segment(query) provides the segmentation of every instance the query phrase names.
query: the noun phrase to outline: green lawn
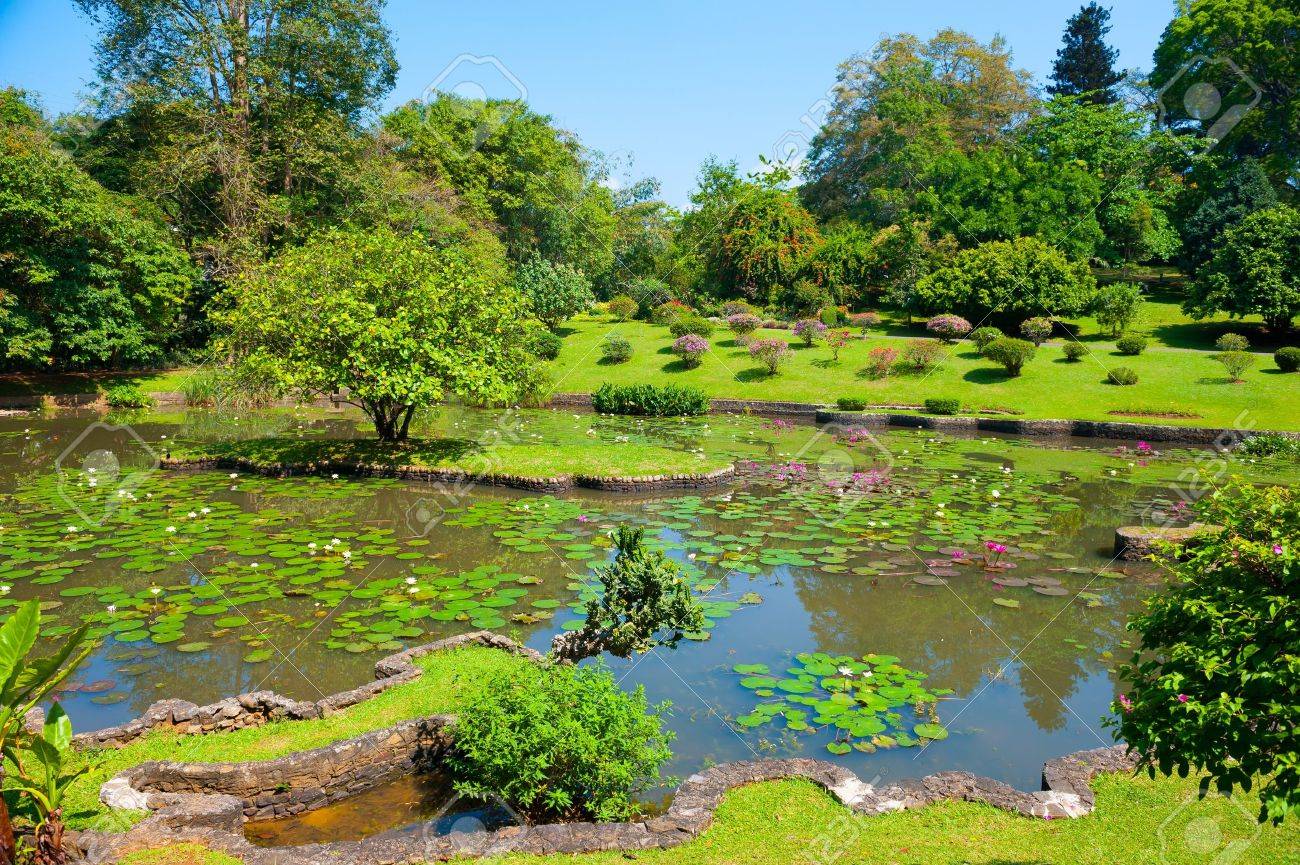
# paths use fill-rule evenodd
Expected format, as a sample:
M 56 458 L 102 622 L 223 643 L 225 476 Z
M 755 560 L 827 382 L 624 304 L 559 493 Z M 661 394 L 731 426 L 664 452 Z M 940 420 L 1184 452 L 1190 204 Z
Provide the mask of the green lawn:
M 302 464 L 338 461 L 395 467 L 454 468 L 475 475 L 489 473 L 544 478 L 572 475 L 607 477 L 640 477 L 667 474 L 700 474 L 728 466 L 731 461 L 719 456 L 692 453 L 642 442 L 621 442 L 613 447 L 597 445 L 585 438 L 568 441 L 502 441 L 486 449 L 471 440 L 454 438 L 414 439 L 402 444 L 383 445 L 376 439 L 307 439 L 280 437 L 176 447 L 170 452 L 174 459 L 228 457 L 245 459 L 255 464 Z
M 181 385 L 191 372 L 187 367 L 163 370 L 92 373 L 10 373 L 0 375 L 0 396 L 32 396 L 92 393 L 122 384 L 135 384 L 143 390 L 153 392 L 177 392 L 181 390 Z
M 1083 324 L 1084 341 L 1092 353 L 1078 363 L 1064 361 L 1059 340 L 1043 345 L 1019 378 L 1009 378 L 1002 369 L 978 356 L 969 342 L 951 346 L 946 360 L 932 371 L 873 380 L 857 374 L 873 346 L 906 347 L 907 337 L 874 335 L 850 344 L 835 364 L 827 347 L 795 348 L 792 359 L 778 375 L 769 377 L 724 328 L 714 333 L 712 350 L 698 369 L 685 371 L 669 349 L 673 339 L 666 328 L 639 322 L 616 322 L 604 317 L 582 317 L 566 324 L 563 350 L 550 367 L 554 392 L 590 392 L 606 381 L 621 383 L 652 382 L 696 385 L 716 397 L 832 403 L 840 396 L 862 397 L 872 404 L 918 405 L 927 397 L 957 397 L 968 410 L 1011 410 L 1025 417 L 1100 420 L 1142 420 L 1146 414 L 1192 414 L 1196 417 L 1173 417 L 1163 422 L 1230 426 L 1245 411 L 1244 423 L 1260 428 L 1300 428 L 1294 405 L 1300 393 L 1300 375 L 1281 373 L 1264 353 L 1242 383 L 1230 384 L 1222 367 L 1207 354 L 1155 344 L 1137 357 L 1120 356 L 1109 339 L 1097 337 L 1095 325 Z M 635 355 L 623 365 L 600 364 L 600 342 L 613 331 L 633 342 Z M 1176 315 L 1169 305 L 1147 304 L 1153 333 L 1175 324 Z M 1117 366 L 1130 366 L 1140 375 L 1137 385 L 1122 388 L 1105 382 L 1107 370 Z M 759 337 L 794 339 L 788 331 L 760 331 Z M 898 323 L 887 329 L 894 333 L 906 330 Z

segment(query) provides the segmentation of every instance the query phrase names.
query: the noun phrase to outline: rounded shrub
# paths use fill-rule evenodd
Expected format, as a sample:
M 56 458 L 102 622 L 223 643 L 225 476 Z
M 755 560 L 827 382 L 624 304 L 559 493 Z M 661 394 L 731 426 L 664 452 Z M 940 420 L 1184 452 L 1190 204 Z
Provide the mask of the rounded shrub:
M 1043 317 L 1034 317 L 1024 321 L 1020 327 L 1021 334 L 1036 346 L 1040 345 L 1051 336 L 1053 329 L 1053 324 L 1050 319 Z
M 1033 343 L 1023 340 L 1008 337 L 1004 337 L 988 344 L 983 353 L 989 360 L 999 364 L 1012 376 L 1019 376 L 1025 363 L 1032 359 L 1036 352 L 1036 348 Z
M 1125 335 L 1116 341 L 1116 349 L 1121 355 L 1134 356 L 1141 354 L 1147 346 L 1147 342 L 1146 338 L 1138 335 Z
M 1217 350 L 1221 352 L 1243 352 L 1248 350 L 1250 346 L 1249 341 L 1245 336 L 1235 333 L 1229 332 L 1221 335 L 1216 341 L 1215 345 Z
M 602 344 L 601 357 L 601 362 L 607 364 L 619 364 L 630 360 L 633 354 L 633 347 L 629 340 L 620 335 L 614 334 L 606 337 Z
M 527 663 L 478 676 L 457 715 L 456 746 L 449 758 L 457 792 L 477 798 L 497 797 L 538 820 L 593 818 L 604 821 L 624 820 L 638 813 L 637 794 L 659 785 L 661 765 L 670 757 L 672 734 L 661 727 L 666 706 L 648 706 L 643 687 L 628 692 L 620 688 L 606 667 Z
M 867 403 L 865 399 L 858 397 L 839 397 L 836 402 L 838 408 L 843 411 L 860 411 L 865 410 Z
M 628 295 L 618 295 L 607 301 L 606 308 L 610 315 L 620 321 L 625 321 L 635 316 L 638 310 L 638 302 Z
M 1089 353 L 1086 346 L 1077 342 L 1071 341 L 1063 345 L 1062 350 L 1067 361 L 1074 362 L 1078 362 Z
M 876 347 L 869 350 L 867 358 L 867 363 L 857 374 L 874 379 L 882 379 L 887 377 L 893 369 L 899 357 L 898 350 L 888 347 Z
M 1295 372 L 1300 369 L 1300 347 L 1289 346 L 1278 349 L 1274 355 L 1274 359 L 1278 368 L 1284 372 Z
M 829 304 L 821 308 L 817 316 L 820 321 L 828 327 L 837 327 L 848 322 L 848 314 L 846 309 Z
M 852 327 L 857 329 L 864 335 L 872 328 L 879 326 L 882 320 L 878 313 L 868 311 L 853 314 L 848 317 L 848 324 Z
M 732 300 L 724 303 L 722 307 L 722 312 L 723 316 L 729 317 L 733 315 L 744 314 L 756 315 L 758 311 L 752 304 L 742 300 Z
M 743 342 L 753 333 L 761 327 L 762 321 L 759 317 L 751 313 L 742 312 L 729 315 L 726 320 L 729 327 L 738 341 Z
M 1113 385 L 1126 386 L 1135 385 L 1138 381 L 1138 375 L 1134 369 L 1127 367 L 1116 367 L 1108 372 L 1107 381 Z
M 528 343 L 529 352 L 542 359 L 553 360 L 557 358 L 563 344 L 562 338 L 548 330 L 538 330 L 533 334 Z
M 925 412 L 940 415 L 957 415 L 960 410 L 960 400 L 955 398 L 929 398 L 924 401 Z
M 909 341 L 903 352 L 903 362 L 909 370 L 921 372 L 929 369 L 942 361 L 946 355 L 944 345 L 940 340 L 926 339 L 917 339 Z
M 133 384 L 123 384 L 110 388 L 105 395 L 105 401 L 110 408 L 137 409 L 149 408 L 155 404 L 153 398 Z
M 969 338 L 977 347 L 978 351 L 982 354 L 987 345 L 996 340 L 1004 337 L 1003 332 L 996 327 L 988 326 L 975 329 L 969 334 Z
M 780 339 L 762 339 L 749 342 L 749 351 L 751 358 L 757 360 L 763 364 L 769 375 L 777 374 L 781 365 L 788 359 L 791 353 L 789 344 L 785 341 Z
M 715 325 L 707 319 L 693 312 L 680 315 L 669 324 L 669 332 L 676 338 L 691 334 L 708 339 L 713 333 Z
M 817 319 L 808 318 L 797 321 L 792 329 L 793 334 L 802 341 L 805 346 L 810 346 L 823 335 L 825 334 L 828 328 L 823 322 Z
M 684 366 L 689 369 L 698 367 L 701 363 L 703 356 L 709 351 L 709 343 L 705 338 L 689 332 L 675 340 L 672 346 L 673 353 L 679 356 Z
M 693 313 L 692 307 L 677 300 L 669 300 L 652 309 L 651 318 L 652 323 L 663 326 L 669 325 L 683 314 Z
M 1235 383 L 1242 381 L 1242 374 L 1256 363 L 1256 357 L 1253 353 L 1246 351 L 1224 351 L 1215 355 L 1214 359 L 1221 363 L 1229 373 L 1230 380 Z
M 969 321 L 957 315 L 945 314 L 930 318 L 926 324 L 926 329 L 946 343 L 950 343 L 965 336 L 971 332 L 972 327 Z

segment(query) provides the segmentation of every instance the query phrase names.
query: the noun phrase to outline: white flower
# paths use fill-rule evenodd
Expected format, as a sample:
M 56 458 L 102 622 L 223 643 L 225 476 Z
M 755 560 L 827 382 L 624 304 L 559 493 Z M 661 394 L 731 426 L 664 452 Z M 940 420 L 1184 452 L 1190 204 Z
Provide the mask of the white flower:
M 1109 470 L 1109 475 L 1113 476 L 1117 475 L 1117 471 L 1113 469 Z
M 330 546 L 336 546 L 342 543 L 341 539 L 336 538 L 332 538 L 330 542 Z
M 93 475 L 96 471 L 96 469 L 92 467 L 93 468 L 87 468 L 87 473 Z
M 989 494 L 994 498 L 1000 498 L 1001 492 L 997 489 L 992 489 Z
M 870 670 L 866 670 L 862 674 L 864 678 L 869 678 L 873 677 L 874 673 Z
M 106 608 L 107 612 L 111 613 L 115 613 L 117 609 L 116 604 L 109 604 Z
M 228 478 L 234 479 L 238 477 L 238 473 L 230 473 Z
M 314 542 L 310 542 L 306 545 L 309 549 L 314 550 L 317 548 L 317 544 Z
M 74 525 L 70 525 L 66 528 L 68 533 L 75 533 L 79 531 L 78 527 Z
M 935 512 L 935 516 L 942 519 L 946 517 L 946 513 L 942 510 L 938 510 Z
M 346 550 L 342 552 L 342 556 L 346 559 L 350 559 L 352 555 L 353 554 L 349 551 Z
M 193 519 L 193 518 L 197 518 L 198 516 L 197 512 L 192 511 L 187 514 L 187 517 Z
M 166 527 L 166 532 L 171 533 L 175 533 L 177 529 L 174 525 L 171 525 Z
M 406 577 L 405 582 L 409 585 L 414 585 L 418 582 L 415 577 Z
M 257 562 L 252 562 L 251 564 L 250 562 L 250 567 L 255 568 L 259 567 L 259 563 Z
M 335 480 L 339 479 L 339 475 L 336 473 L 332 473 L 331 475 L 331 479 L 335 479 Z
M 156 596 L 161 593 L 162 589 L 156 586 L 149 588 L 151 593 Z
M 844 676 L 848 676 L 852 675 L 852 669 L 846 666 L 841 666 L 837 669 L 839 673 Z
M 2 584 L 4 585 L 0 585 L 0 594 L 7 594 L 11 590 L 11 586 L 6 584 Z
M 696 558 L 697 553 L 689 553 L 687 557 L 688 559 L 689 560 L 694 561 Z
M 205 506 L 200 509 L 200 513 L 207 514 L 211 512 L 211 508 Z

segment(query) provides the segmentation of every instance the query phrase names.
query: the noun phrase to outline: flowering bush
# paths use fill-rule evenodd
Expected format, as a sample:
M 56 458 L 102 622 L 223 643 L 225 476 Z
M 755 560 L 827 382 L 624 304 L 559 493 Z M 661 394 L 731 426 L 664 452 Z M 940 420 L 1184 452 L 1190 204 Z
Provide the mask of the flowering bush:
M 827 343 L 831 350 L 832 354 L 832 360 L 838 364 L 840 351 L 852 340 L 852 336 L 848 330 L 836 330 L 830 332 L 827 337 Z
M 915 371 L 924 371 L 942 361 L 945 354 L 944 345 L 939 340 L 911 340 L 904 351 L 903 357 L 906 364 Z
M 996 327 L 988 326 L 984 326 L 972 331 L 969 336 L 971 340 L 976 344 L 977 348 L 981 354 L 988 345 L 994 341 L 1003 337 L 1004 335 L 1001 330 Z
M 1260 820 L 1300 816 L 1300 742 L 1294 732 L 1300 724 L 1300 666 L 1296 665 L 1297 639 L 1293 624 L 1300 619 L 1300 496 L 1288 487 L 1261 488 L 1234 480 L 1199 500 L 1196 506 L 1201 522 L 1223 527 L 1180 548 L 1174 559 L 1175 578 L 1147 601 L 1145 610 L 1128 623 L 1143 651 L 1118 670 L 1129 690 L 1117 699 L 1110 725 L 1150 773 L 1205 773 L 1222 794 L 1259 784 Z
M 751 313 L 742 312 L 728 315 L 727 322 L 728 326 L 736 337 L 737 341 L 742 342 L 746 341 L 747 337 L 758 329 L 762 324 L 762 319 Z
M 1023 322 L 1020 329 L 1022 335 L 1036 346 L 1040 345 L 1051 336 L 1053 328 L 1052 320 L 1042 317 L 1034 317 Z
M 683 314 L 693 312 L 691 306 L 676 300 L 669 300 L 654 309 L 651 316 L 653 324 L 667 326 Z
M 786 361 L 790 354 L 789 344 L 783 340 L 777 339 L 765 339 L 749 342 L 749 352 L 751 357 L 763 363 L 769 375 L 775 375 L 779 370 L 780 365 Z
M 859 372 L 871 378 L 876 379 L 887 377 L 892 370 L 899 357 L 899 353 L 896 349 L 885 347 L 875 347 L 868 352 L 868 364 Z
M 926 326 L 927 330 L 935 335 L 945 342 L 950 343 L 965 336 L 971 332 L 972 327 L 969 321 L 959 316 L 948 314 L 933 317 L 927 321 Z
M 802 340 L 804 346 L 810 346 L 827 331 L 827 326 L 818 319 L 802 319 L 796 322 L 792 330 L 794 335 Z
M 850 315 L 848 321 L 851 327 L 858 329 L 864 336 L 870 328 L 877 327 L 881 323 L 881 319 L 880 315 L 874 312 L 863 312 Z
M 686 334 L 675 340 L 672 346 L 672 351 L 681 358 L 683 365 L 687 368 L 694 368 L 699 366 L 703 356 L 709 349 L 709 344 L 707 340 L 695 334 Z
M 624 321 L 634 317 L 638 309 L 637 301 L 627 295 L 617 295 L 609 300 L 605 306 L 609 314 L 619 321 Z

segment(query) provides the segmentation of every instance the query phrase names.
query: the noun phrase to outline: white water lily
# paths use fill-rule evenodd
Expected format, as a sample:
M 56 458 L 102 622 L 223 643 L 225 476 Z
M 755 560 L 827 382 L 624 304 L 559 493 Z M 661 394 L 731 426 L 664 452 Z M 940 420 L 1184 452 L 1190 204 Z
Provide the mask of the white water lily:
M 330 542 L 330 546 L 336 546 L 341 544 L 343 542 L 337 538 L 332 538 Z
M 230 473 L 228 478 L 235 479 L 239 477 L 238 473 Z
M 317 544 L 314 542 L 310 542 L 306 545 L 309 549 L 314 550 L 317 548 Z
M 406 577 L 405 582 L 409 585 L 414 585 L 418 582 L 415 577 Z
M 193 519 L 198 517 L 198 513 L 194 511 L 192 511 L 187 514 L 188 518 L 189 518 Z
M 109 604 L 106 608 L 108 613 L 115 613 L 117 609 L 116 604 Z
M 346 559 L 350 559 L 352 555 L 353 554 L 349 551 L 346 550 L 342 552 L 342 556 Z
M 992 489 L 989 494 L 994 498 L 999 498 L 1001 494 L 1000 490 L 996 489 Z
M 79 531 L 78 527 L 74 525 L 70 525 L 66 528 L 68 533 L 75 533 Z
M 339 474 L 337 473 L 332 473 L 330 478 L 335 480 L 339 479 Z
M 162 591 L 160 587 L 154 586 L 150 588 L 150 593 L 156 596 L 159 595 Z
M 207 514 L 211 512 L 211 508 L 205 506 L 200 509 L 200 513 Z
M 176 526 L 172 525 L 166 526 L 166 532 L 171 533 L 175 533 L 177 530 Z
M 255 568 L 259 567 L 259 563 L 257 562 L 252 562 L 251 564 L 250 562 L 250 567 Z
M 0 594 L 7 594 L 11 590 L 11 586 L 6 584 L 0 584 Z
M 412 587 L 408 589 L 408 593 L 411 594 L 417 594 L 419 590 L 415 587 Z

